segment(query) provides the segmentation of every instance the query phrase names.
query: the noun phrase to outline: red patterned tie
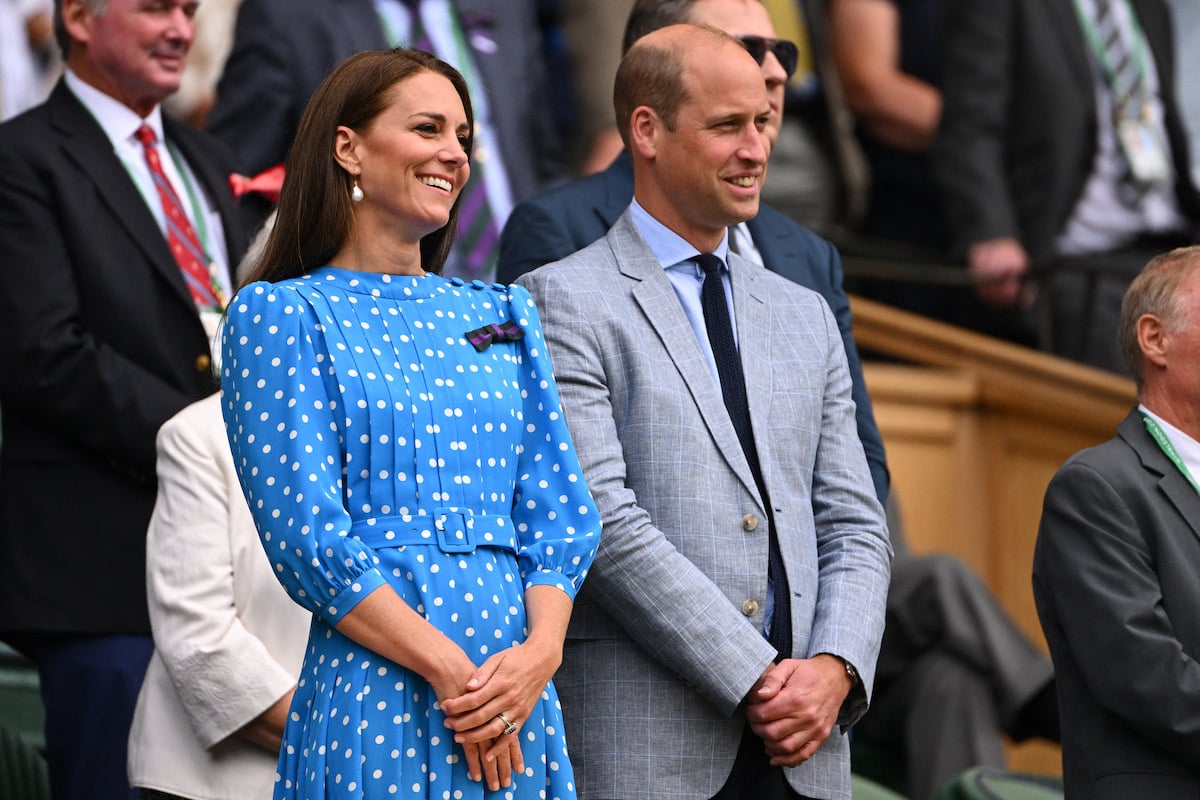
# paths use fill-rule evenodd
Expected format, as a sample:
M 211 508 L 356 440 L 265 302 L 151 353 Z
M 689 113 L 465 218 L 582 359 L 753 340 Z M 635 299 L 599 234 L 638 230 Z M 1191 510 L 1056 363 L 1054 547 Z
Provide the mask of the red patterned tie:
M 143 124 L 135 134 L 144 147 L 145 156 L 167 220 L 167 239 L 172 253 L 182 271 L 193 299 L 199 308 L 221 307 L 222 303 L 215 290 L 207 259 L 194 229 L 184 212 L 181 202 L 164 171 L 156 144 L 156 135 L 149 126 Z

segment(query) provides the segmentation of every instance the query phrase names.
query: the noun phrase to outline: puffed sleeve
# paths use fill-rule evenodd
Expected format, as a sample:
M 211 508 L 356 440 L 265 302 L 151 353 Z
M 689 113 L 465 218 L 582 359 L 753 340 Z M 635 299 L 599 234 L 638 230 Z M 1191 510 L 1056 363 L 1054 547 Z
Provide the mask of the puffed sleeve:
M 386 581 L 375 566 L 373 550 L 348 535 L 351 521 L 343 500 L 342 466 L 345 459 L 336 375 L 324 346 L 323 321 L 295 287 L 257 283 L 244 287 L 229 305 L 222 338 L 222 408 L 239 478 L 257 528 L 276 575 L 294 600 L 333 623 Z
M 573 599 L 587 573 L 598 547 L 601 525 L 599 513 L 589 493 L 564 418 L 536 306 L 524 287 L 510 286 L 510 308 L 515 319 L 524 331 L 521 379 L 524 430 L 520 448 L 512 514 L 519 538 L 518 560 L 523 572 L 526 587 L 542 584 L 557 585 Z

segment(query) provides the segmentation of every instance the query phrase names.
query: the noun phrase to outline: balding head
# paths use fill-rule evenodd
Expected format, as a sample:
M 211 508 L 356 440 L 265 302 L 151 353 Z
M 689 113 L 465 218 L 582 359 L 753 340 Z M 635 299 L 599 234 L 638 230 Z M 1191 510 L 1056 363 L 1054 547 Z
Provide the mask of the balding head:
M 764 130 L 772 114 L 758 65 L 739 42 L 717 29 L 705 26 L 681 25 L 663 28 L 643 37 L 628 51 L 618 71 L 614 103 L 623 136 L 633 164 L 636 200 L 645 210 L 702 252 L 709 252 L 718 244 L 727 226 L 755 217 L 770 144 Z

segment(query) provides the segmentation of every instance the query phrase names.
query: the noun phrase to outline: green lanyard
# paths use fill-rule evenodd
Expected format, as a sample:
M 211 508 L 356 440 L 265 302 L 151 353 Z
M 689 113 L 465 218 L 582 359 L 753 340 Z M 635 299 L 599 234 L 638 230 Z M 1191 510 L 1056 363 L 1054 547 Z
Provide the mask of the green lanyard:
M 1109 62 L 1106 49 L 1103 44 L 1092 20 L 1084 11 L 1080 4 L 1080 0 L 1076 0 L 1075 7 L 1081 25 L 1092 50 L 1104 71 L 1110 87 L 1114 86 L 1115 76 L 1115 67 Z M 1146 101 L 1146 65 L 1143 35 L 1134 10 L 1125 2 L 1132 34 L 1133 55 L 1144 105 Z M 1114 108 L 1120 114 L 1124 109 L 1115 107 L 1123 104 L 1123 98 L 1115 98 Z
M 1147 430 L 1163 452 L 1198 493 L 1200 493 L 1200 486 L 1190 472 L 1175 448 L 1157 422 L 1145 412 L 1139 412 Z
M 207 261 L 211 264 L 213 260 L 211 256 L 211 249 L 209 245 L 206 216 L 200 204 L 196 190 L 189 176 L 188 172 L 175 150 L 168 141 L 166 148 L 176 168 L 184 187 L 192 213 L 197 235 L 199 239 Z

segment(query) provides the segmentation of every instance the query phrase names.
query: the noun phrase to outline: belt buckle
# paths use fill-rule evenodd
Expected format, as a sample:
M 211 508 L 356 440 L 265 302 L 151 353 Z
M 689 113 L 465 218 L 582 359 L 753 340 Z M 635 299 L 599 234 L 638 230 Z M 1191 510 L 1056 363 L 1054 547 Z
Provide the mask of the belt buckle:
M 477 548 L 472 530 L 467 526 L 467 513 L 445 509 L 435 509 L 435 525 L 439 546 L 442 551 L 448 553 L 471 553 Z

